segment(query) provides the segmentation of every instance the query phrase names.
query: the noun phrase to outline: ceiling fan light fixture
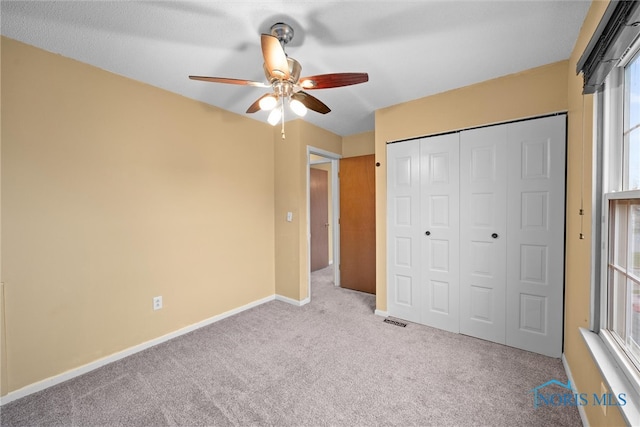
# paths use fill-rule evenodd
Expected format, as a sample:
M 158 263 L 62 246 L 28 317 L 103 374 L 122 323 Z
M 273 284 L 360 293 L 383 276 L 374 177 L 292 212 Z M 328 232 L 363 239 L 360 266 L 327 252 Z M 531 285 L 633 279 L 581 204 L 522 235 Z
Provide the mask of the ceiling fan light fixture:
M 278 108 L 272 110 L 267 119 L 268 123 L 273 126 L 277 125 L 281 118 L 282 114 L 281 110 L 282 109 Z
M 291 109 L 294 113 L 300 117 L 304 117 L 307 113 L 307 107 L 300 101 L 296 99 L 292 99 L 289 104 Z
M 262 98 L 259 102 L 259 106 L 261 110 L 268 111 L 272 110 L 277 104 L 277 99 L 273 95 L 269 95 Z
M 313 80 L 303 80 L 300 84 L 301 87 L 306 89 L 310 89 L 315 87 L 318 84 Z
M 249 106 L 245 113 L 251 114 L 261 110 L 269 112 L 267 122 L 273 126 L 282 123 L 282 138 L 284 139 L 285 114 L 289 114 L 288 109 L 297 116 L 304 117 L 309 110 L 322 114 L 327 114 L 332 110 L 318 99 L 304 91 L 304 89 L 312 90 L 334 88 L 368 82 L 368 73 L 332 73 L 301 77 L 302 66 L 298 61 L 287 55 L 284 48 L 293 38 L 293 29 L 285 23 L 279 22 L 271 26 L 271 34 L 261 34 L 260 39 L 263 61 L 263 70 L 267 83 L 249 80 L 223 77 L 189 76 L 191 80 L 259 87 L 270 87 L 273 92 L 264 94 Z M 284 107 L 287 101 L 288 107 Z

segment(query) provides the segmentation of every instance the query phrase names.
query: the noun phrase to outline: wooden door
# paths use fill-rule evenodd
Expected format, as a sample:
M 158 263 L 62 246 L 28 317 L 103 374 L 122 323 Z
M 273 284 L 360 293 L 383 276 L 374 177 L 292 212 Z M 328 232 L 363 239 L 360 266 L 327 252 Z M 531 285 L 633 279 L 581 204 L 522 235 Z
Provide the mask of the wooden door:
M 374 294 L 376 290 L 375 235 L 375 155 L 370 155 L 340 159 L 340 278 L 342 287 Z
M 328 266 L 329 251 L 328 242 L 328 230 L 329 226 L 328 215 L 328 173 L 324 170 L 314 168 L 310 168 L 310 244 L 311 266 L 310 271 L 315 271 L 324 268 Z

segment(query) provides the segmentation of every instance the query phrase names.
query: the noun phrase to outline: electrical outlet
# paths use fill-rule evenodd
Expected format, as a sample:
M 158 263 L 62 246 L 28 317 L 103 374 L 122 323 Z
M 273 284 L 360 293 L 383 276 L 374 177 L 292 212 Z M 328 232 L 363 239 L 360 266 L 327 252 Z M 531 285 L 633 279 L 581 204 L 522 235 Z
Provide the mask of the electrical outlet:
M 162 308 L 163 307 L 162 296 L 158 296 L 153 298 L 153 310 L 158 310 Z

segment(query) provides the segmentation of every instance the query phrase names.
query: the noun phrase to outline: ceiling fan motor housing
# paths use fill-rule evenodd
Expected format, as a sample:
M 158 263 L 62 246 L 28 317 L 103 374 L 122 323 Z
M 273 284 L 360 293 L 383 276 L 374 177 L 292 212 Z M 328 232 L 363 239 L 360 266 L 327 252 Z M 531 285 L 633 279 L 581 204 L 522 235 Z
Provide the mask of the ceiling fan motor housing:
M 281 22 L 275 24 L 271 26 L 271 35 L 275 36 L 280 42 L 283 47 L 293 39 L 294 33 L 293 29 L 287 24 Z
M 290 75 L 288 79 L 283 81 L 287 81 L 292 84 L 296 84 L 299 80 L 302 68 L 299 62 L 291 57 L 287 57 L 288 66 Z M 271 75 L 271 74 L 265 63 L 263 65 L 264 72 L 267 79 L 272 84 L 277 81 L 281 81 L 276 77 Z

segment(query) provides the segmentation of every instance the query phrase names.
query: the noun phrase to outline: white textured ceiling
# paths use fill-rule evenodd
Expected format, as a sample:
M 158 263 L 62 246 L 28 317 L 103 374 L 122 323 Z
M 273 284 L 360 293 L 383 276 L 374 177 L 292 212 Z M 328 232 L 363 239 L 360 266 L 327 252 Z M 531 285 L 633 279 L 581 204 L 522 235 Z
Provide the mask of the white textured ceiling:
M 181 1 L 1 1 L 0 7 L 2 35 L 96 66 L 100 68 L 244 115 L 247 107 L 268 89 L 192 81 L 187 75 L 203 75 L 264 81 L 259 34 L 268 32 L 272 24 L 282 21 L 294 27 L 294 38 L 285 51 L 302 64 L 302 76 L 339 72 L 369 72 L 369 82 L 354 86 L 310 91 L 333 110 L 326 116 L 310 111 L 305 120 L 342 136 L 374 129 L 374 110 L 568 58 L 590 4 L 590 0 L 538 1 L 375 1 L 342 1 L 278 0 L 185 2 Z M 266 121 L 266 113 L 258 112 L 250 117 Z

